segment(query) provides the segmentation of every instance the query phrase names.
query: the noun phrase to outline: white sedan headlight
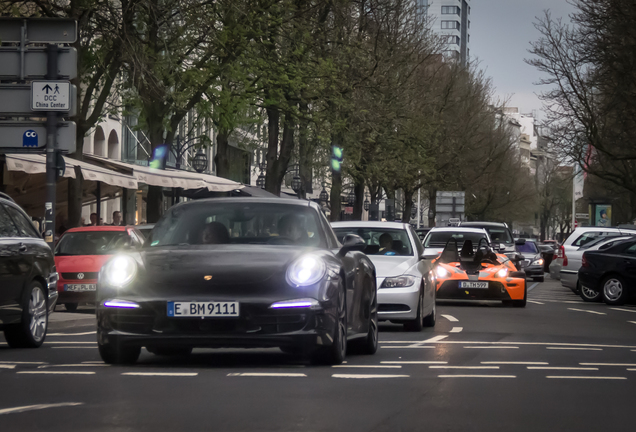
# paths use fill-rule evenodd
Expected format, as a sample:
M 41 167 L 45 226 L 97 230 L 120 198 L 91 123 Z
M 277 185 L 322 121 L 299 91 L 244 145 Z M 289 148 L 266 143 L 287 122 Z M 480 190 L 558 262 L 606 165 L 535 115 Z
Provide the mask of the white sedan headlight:
M 290 265 L 287 271 L 287 279 L 290 284 L 294 286 L 308 286 L 316 283 L 323 279 L 326 271 L 326 266 L 323 260 L 319 257 L 311 255 L 307 255 L 299 258 Z
M 106 284 L 117 288 L 121 288 L 131 283 L 137 274 L 137 263 L 131 256 L 125 255 L 119 255 L 110 260 L 103 268 L 101 274 Z
M 384 279 L 384 280 L 380 288 L 399 288 L 411 286 L 415 284 L 415 277 L 411 276 L 401 276 L 397 277 L 392 277 Z

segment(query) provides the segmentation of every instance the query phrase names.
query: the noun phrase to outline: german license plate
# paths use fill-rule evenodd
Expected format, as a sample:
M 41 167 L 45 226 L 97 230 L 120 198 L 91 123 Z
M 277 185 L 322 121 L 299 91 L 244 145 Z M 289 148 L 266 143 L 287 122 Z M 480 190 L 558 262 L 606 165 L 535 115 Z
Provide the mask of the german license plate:
M 77 292 L 96 291 L 96 284 L 64 284 L 64 291 Z
M 479 282 L 463 281 L 458 283 L 460 288 L 473 289 L 487 289 L 488 287 L 488 282 Z
M 172 317 L 239 317 L 239 302 L 167 302 L 167 316 Z

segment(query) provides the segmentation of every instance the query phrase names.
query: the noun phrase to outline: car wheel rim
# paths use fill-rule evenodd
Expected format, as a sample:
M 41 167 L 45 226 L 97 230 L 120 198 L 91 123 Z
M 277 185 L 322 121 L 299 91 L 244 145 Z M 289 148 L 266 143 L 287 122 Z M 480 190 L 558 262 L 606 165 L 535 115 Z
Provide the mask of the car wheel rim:
M 31 335 L 36 342 L 39 342 L 44 336 L 46 332 L 47 316 L 46 302 L 40 288 L 33 288 L 31 294 L 29 303 L 30 329 Z
M 605 283 L 604 287 L 604 291 L 606 298 L 613 301 L 617 300 L 621 297 L 623 290 L 621 282 L 616 279 L 610 279 Z
M 598 292 L 587 287 L 583 286 L 582 285 L 581 291 L 586 298 L 592 299 L 598 296 Z

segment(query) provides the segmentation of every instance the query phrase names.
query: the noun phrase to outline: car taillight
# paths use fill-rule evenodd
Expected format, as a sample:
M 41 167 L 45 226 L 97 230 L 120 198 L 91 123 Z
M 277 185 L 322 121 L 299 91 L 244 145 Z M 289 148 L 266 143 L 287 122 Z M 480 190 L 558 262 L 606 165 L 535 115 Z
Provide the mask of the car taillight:
M 557 258 L 563 258 L 564 252 L 564 248 L 563 246 L 559 246 L 557 253 Z
M 568 259 L 563 246 L 561 247 L 562 251 L 563 261 L 563 266 L 567 266 L 568 264 Z
M 589 265 L 589 263 L 586 256 L 586 253 L 584 253 L 582 257 L 581 267 L 588 267 Z

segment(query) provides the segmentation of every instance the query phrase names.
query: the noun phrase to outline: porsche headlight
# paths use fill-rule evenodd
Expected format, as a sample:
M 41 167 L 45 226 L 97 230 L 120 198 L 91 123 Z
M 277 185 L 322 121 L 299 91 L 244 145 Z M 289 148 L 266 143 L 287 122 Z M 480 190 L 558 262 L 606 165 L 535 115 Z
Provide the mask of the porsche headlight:
M 118 255 L 108 262 L 102 270 L 102 275 L 106 284 L 117 288 L 121 288 L 131 283 L 137 274 L 137 263 L 133 258 L 127 255 Z
M 380 288 L 399 288 L 412 286 L 415 282 L 415 278 L 412 276 L 401 276 L 397 277 L 392 277 L 384 279 L 384 280 Z
M 499 278 L 504 278 L 506 277 L 508 273 L 508 269 L 507 268 L 503 268 L 498 271 L 497 270 L 496 276 Z
M 441 266 L 437 266 L 436 271 L 436 272 L 437 277 L 443 278 L 448 277 L 450 273 L 445 268 Z
M 301 257 L 292 263 L 287 270 L 287 279 L 290 284 L 294 286 L 305 286 L 312 285 L 320 281 L 324 277 L 326 270 L 326 266 L 323 260 L 319 257 L 311 255 L 308 255 Z
M 532 265 L 542 265 L 544 264 L 544 260 L 541 258 L 539 259 L 538 259 L 532 262 Z

